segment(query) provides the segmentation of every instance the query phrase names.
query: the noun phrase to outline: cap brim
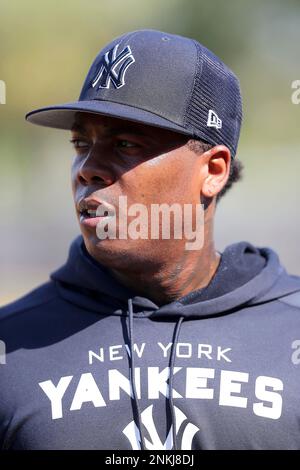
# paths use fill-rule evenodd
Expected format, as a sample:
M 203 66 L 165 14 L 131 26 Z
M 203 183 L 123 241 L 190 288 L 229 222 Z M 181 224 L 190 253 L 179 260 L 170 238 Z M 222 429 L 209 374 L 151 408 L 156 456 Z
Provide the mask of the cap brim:
M 55 105 L 34 110 L 26 114 L 26 120 L 34 124 L 59 129 L 70 130 L 75 122 L 75 116 L 77 112 L 93 113 L 141 123 L 162 128 L 187 135 L 192 135 L 181 126 L 148 111 L 126 105 L 113 102 L 96 100 L 89 101 L 80 101 L 58 105 Z

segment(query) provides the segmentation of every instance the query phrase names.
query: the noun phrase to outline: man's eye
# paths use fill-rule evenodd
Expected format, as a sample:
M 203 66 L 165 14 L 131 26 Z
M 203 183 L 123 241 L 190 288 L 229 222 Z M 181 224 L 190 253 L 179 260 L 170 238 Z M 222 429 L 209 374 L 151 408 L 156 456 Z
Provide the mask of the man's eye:
M 85 148 L 88 147 L 88 143 L 86 141 L 79 139 L 71 139 L 70 141 L 71 145 L 72 143 L 75 149 L 81 148 Z
M 129 140 L 121 140 L 117 141 L 117 147 L 124 148 L 134 148 L 139 146 L 136 143 L 128 141 Z

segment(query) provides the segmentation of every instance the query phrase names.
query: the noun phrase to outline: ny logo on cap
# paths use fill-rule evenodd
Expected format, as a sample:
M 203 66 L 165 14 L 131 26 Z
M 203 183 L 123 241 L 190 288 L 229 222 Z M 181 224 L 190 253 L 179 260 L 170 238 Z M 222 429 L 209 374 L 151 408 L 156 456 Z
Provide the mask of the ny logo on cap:
M 117 44 L 105 54 L 100 63 L 100 68 L 95 77 L 92 83 L 92 87 L 104 88 L 109 89 L 111 84 L 117 89 L 122 88 L 125 84 L 125 73 L 128 68 L 131 64 L 135 62 L 134 58 L 131 51 L 130 46 L 127 46 L 117 55 L 119 44 Z
M 208 127 L 214 127 L 217 129 L 221 129 L 222 127 L 222 121 L 218 116 L 213 110 L 209 110 L 207 124 Z

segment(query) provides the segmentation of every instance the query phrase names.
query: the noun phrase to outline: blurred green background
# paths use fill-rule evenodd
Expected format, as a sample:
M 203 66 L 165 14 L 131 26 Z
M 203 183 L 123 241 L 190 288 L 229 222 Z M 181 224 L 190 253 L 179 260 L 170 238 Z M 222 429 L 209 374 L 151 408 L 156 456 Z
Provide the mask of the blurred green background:
M 0 106 L 0 206 L 1 210 L 0 281 L 0 303 L 4 304 L 18 297 L 47 279 L 50 272 L 64 262 L 70 241 L 79 233 L 72 204 L 69 171 L 72 155 L 68 132 L 37 127 L 25 122 L 24 114 L 33 108 L 55 103 L 70 101 L 78 97 L 84 78 L 93 59 L 102 46 L 116 36 L 130 30 L 152 28 L 193 37 L 203 43 L 226 62 L 240 78 L 244 104 L 244 122 L 238 154 L 245 167 L 243 183 L 238 183 L 223 199 L 217 211 L 216 226 L 217 248 L 221 250 L 228 244 L 236 241 L 247 240 L 260 246 L 270 246 L 277 250 L 283 263 L 291 273 L 300 274 L 299 234 L 300 230 L 299 202 L 300 198 L 300 142 L 299 135 L 300 105 L 291 104 L 291 82 L 300 78 L 300 0 L 247 0 L 216 0 L 212 1 L 192 0 L 118 0 L 26 1 L 0 0 L 0 79 L 5 81 L 7 89 L 6 104 Z

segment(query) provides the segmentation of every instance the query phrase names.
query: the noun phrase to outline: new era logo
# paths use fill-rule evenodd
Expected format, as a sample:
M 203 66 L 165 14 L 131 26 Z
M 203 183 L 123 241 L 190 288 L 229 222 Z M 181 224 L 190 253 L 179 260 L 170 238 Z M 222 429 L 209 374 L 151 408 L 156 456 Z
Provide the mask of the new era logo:
M 213 110 L 209 110 L 207 124 L 208 127 L 214 127 L 217 129 L 221 129 L 222 127 L 222 121 L 218 116 Z
M 122 88 L 125 84 L 125 73 L 130 65 L 135 62 L 134 58 L 131 51 L 130 46 L 126 46 L 119 54 L 118 51 L 119 43 L 105 54 L 100 63 L 100 67 L 92 83 L 92 87 L 104 88 L 109 89 L 111 84 L 117 89 Z

